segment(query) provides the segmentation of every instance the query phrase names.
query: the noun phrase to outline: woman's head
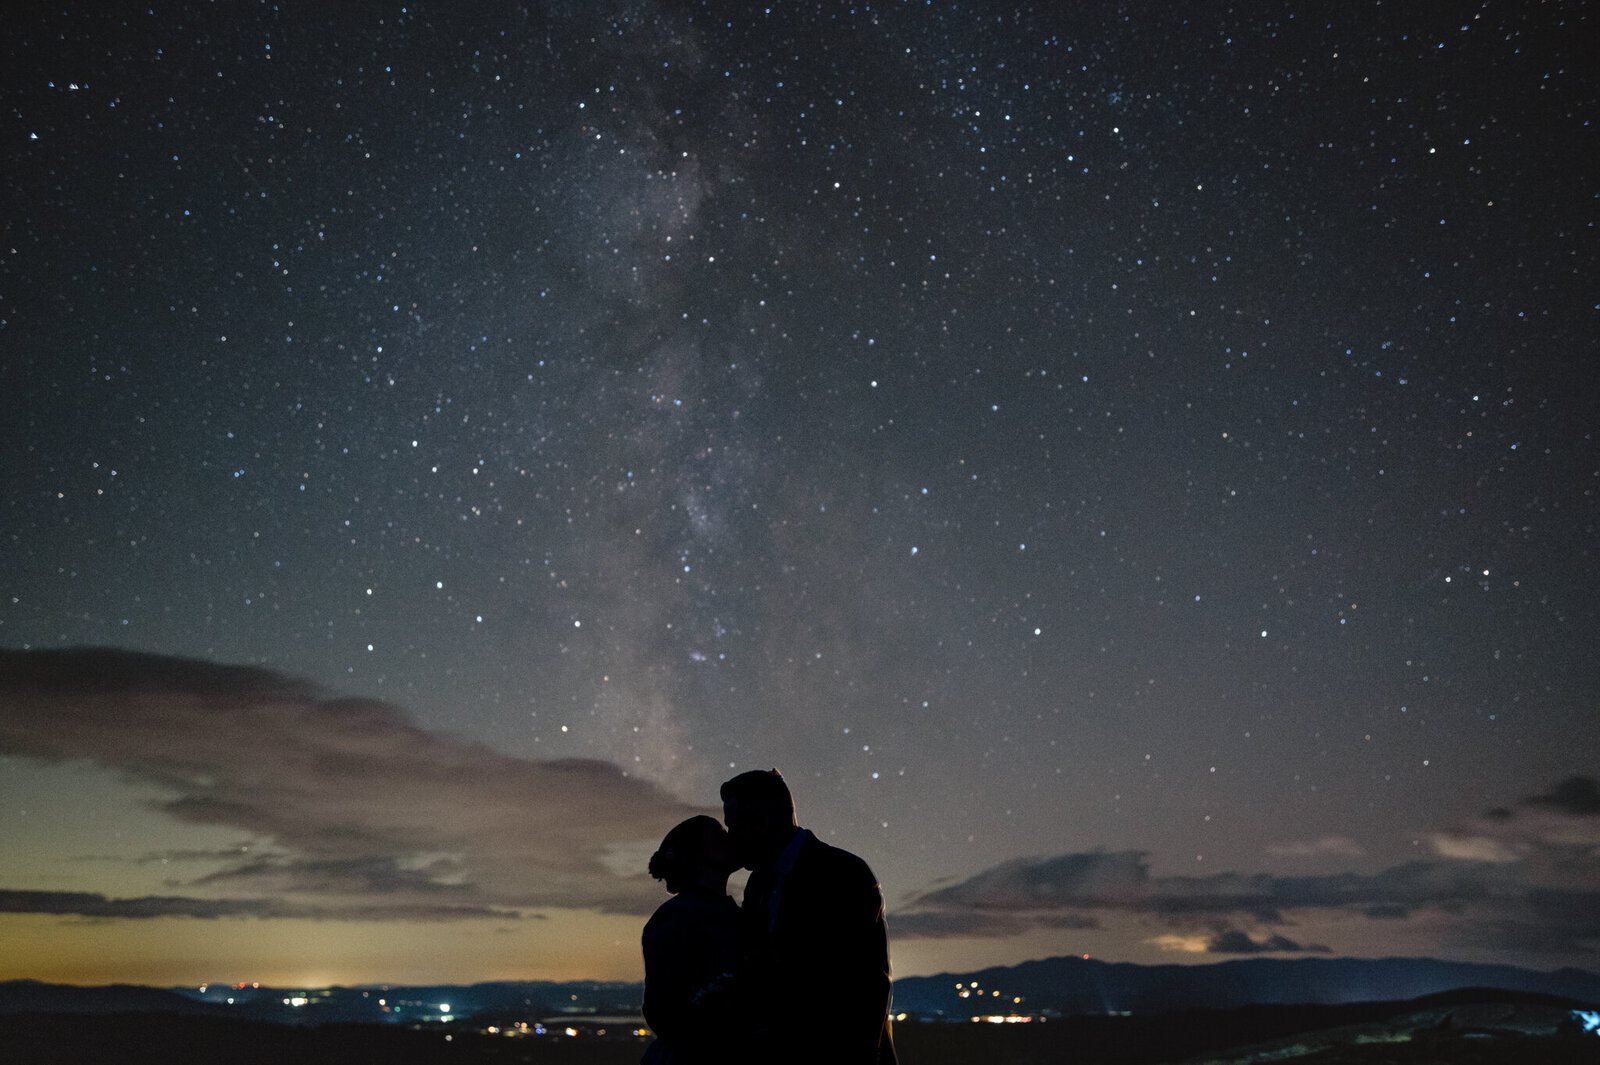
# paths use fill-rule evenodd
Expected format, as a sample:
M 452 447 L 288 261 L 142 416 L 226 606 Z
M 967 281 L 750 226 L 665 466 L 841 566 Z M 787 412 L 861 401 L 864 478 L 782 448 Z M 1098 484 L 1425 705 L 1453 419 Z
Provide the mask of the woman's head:
M 664 881 L 668 891 L 675 894 L 694 884 L 706 873 L 725 877 L 736 867 L 723 826 L 713 816 L 697 815 L 682 822 L 669 831 L 649 861 L 648 870 L 652 877 Z

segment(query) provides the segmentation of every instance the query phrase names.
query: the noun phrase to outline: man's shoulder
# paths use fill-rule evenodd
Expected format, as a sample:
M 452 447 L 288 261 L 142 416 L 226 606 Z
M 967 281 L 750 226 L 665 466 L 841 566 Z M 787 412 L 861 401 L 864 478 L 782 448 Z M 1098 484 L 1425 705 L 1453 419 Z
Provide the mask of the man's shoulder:
M 797 866 L 802 864 L 815 874 L 824 875 L 834 878 L 846 878 L 876 885 L 877 879 L 866 861 L 846 849 L 828 844 L 810 833 L 802 848 Z

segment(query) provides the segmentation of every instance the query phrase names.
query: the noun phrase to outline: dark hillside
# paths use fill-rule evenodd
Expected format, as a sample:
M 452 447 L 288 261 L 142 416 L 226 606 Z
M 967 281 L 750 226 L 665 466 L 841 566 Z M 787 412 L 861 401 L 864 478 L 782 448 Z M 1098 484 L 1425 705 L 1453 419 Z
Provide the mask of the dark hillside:
M 575 1040 L 554 1036 L 513 1040 L 472 1031 L 420 1030 L 397 1026 L 341 1024 L 307 1027 L 232 1019 L 148 1013 L 91 1015 L 54 1013 L 0 1015 L 0 1060 L 7 1065 L 454 1065 L 521 1065 L 636 1065 L 646 1043 L 635 1038 Z

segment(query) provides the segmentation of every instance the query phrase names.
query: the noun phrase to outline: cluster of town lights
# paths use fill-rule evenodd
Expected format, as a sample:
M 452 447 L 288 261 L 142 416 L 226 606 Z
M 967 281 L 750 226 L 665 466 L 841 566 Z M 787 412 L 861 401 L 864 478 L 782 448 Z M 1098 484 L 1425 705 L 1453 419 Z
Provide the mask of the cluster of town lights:
M 573 1038 L 584 1035 L 606 1036 L 607 1028 L 582 1028 L 567 1026 L 553 1030 L 540 1023 L 520 1022 L 504 1026 L 490 1026 L 484 1029 L 485 1034 L 515 1036 L 558 1034 Z M 1041 1018 L 1014 1012 L 1010 1013 L 973 1015 L 970 1022 L 998 1024 L 1030 1023 Z M 968 984 L 958 982 L 955 986 L 959 999 L 1001 999 L 1001 992 L 997 990 L 983 991 L 976 980 Z M 283 999 L 283 1004 L 295 1008 L 302 1008 L 312 1004 L 310 995 L 295 995 Z M 438 1021 L 454 1021 L 450 1004 L 438 1003 Z M 399 1005 L 392 1006 L 386 998 L 378 998 L 377 1003 L 384 1013 L 400 1013 Z M 628 1029 L 628 1035 L 645 1039 L 652 1034 L 646 1026 Z M 1586 1014 L 1581 1017 L 1593 1031 L 1597 1023 L 1595 1014 Z M 1019 1006 L 1023 1000 L 1021 996 L 1012 996 L 1010 1005 Z M 246 987 L 259 988 L 259 984 L 240 983 L 235 986 L 241 990 Z M 902 1022 L 907 1021 L 907 1013 L 901 1012 L 893 1019 Z M 201 984 L 199 988 L 203 994 L 209 985 Z M 423 1019 L 433 1019 L 424 1013 Z
M 1031 1023 L 1035 1018 L 1026 1014 L 1010 1013 L 1008 1014 L 996 1014 L 976 1015 L 971 1017 L 972 1023 L 991 1023 L 995 1024 L 1016 1023 Z M 976 981 L 969 983 L 956 983 L 957 996 L 963 999 L 974 998 L 982 999 L 985 993 Z M 1001 993 L 997 990 L 992 990 L 988 992 L 989 998 L 1001 998 Z M 1019 995 L 1011 998 L 1012 1005 L 1020 1005 L 1023 1000 Z

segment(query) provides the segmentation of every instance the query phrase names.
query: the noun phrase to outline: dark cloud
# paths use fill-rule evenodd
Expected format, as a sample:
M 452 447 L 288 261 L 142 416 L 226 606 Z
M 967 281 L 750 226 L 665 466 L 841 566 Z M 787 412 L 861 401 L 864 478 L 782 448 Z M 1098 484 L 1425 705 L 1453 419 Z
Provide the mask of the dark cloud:
M 1445 857 L 1501 863 L 1525 863 L 1545 868 L 1545 881 L 1552 877 L 1561 882 L 1579 881 L 1600 887 L 1600 785 L 1594 778 L 1574 775 L 1560 781 L 1547 792 L 1526 797 L 1513 808 L 1501 806 L 1487 810 L 1477 821 L 1456 831 L 1436 833 L 1429 839 L 1436 854 Z
M 1246 933 L 1234 930 L 1218 934 L 1208 943 L 1206 949 L 1207 953 L 1226 954 L 1298 953 L 1332 953 L 1328 947 L 1320 945 L 1302 945 L 1281 935 L 1271 935 L 1259 940 L 1253 939 Z
M 927 893 L 909 904 L 913 911 L 924 908 L 983 913 L 1035 913 L 1056 910 L 1115 910 L 1171 918 L 1239 912 L 1264 921 L 1278 920 L 1285 908 L 1343 906 L 1374 902 L 1416 905 L 1442 898 L 1480 898 L 1489 890 L 1483 882 L 1493 871 L 1465 863 L 1412 863 L 1372 875 L 1346 874 L 1315 877 L 1275 877 L 1264 874 L 1223 873 L 1205 877 L 1153 877 L 1150 872 L 1147 853 L 1095 851 L 1044 858 L 1015 859 L 985 871 L 965 881 Z
M 1042 929 L 1092 929 L 1101 926 L 1095 918 L 1072 913 L 1034 913 L 1026 915 L 948 910 L 924 910 L 892 916 L 890 923 L 890 934 L 893 939 L 923 938 L 927 939 L 1008 937 Z
M 1517 871 L 1503 864 L 1442 859 L 1408 862 L 1371 874 L 1337 874 L 1325 876 L 1260 878 L 1268 885 L 1273 906 L 1278 909 L 1313 908 L 1361 908 L 1374 905 L 1417 908 L 1428 905 L 1476 902 L 1527 890 Z
M 616 851 L 655 841 L 670 825 L 699 810 L 609 763 L 579 760 L 536 762 L 507 757 L 480 745 L 420 729 L 391 704 L 327 696 L 303 681 L 264 670 L 88 647 L 61 651 L 0 651 L 0 752 L 51 762 L 86 760 L 167 792 L 157 807 L 179 821 L 245 830 L 274 852 L 218 856 L 224 867 L 188 885 L 293 900 L 298 907 L 384 910 L 398 917 L 461 906 L 466 914 L 520 907 L 571 907 L 645 913 L 659 898 L 658 885 L 617 866 Z
M 209 919 L 228 917 L 290 918 L 321 920 L 395 920 L 438 921 L 470 918 L 521 919 L 516 911 L 483 906 L 427 905 L 374 906 L 362 905 L 321 906 L 298 905 L 274 899 L 214 899 L 178 896 L 147 896 L 128 898 L 111 898 L 99 893 L 63 891 L 24 891 L 0 889 L 0 913 L 60 915 L 100 919 L 147 919 L 176 916 Z
M 390 856 L 366 856 L 341 860 L 303 860 L 265 859 L 231 867 L 195 879 L 194 885 L 215 885 L 236 882 L 248 883 L 258 890 L 264 885 L 274 885 L 278 892 L 347 895 L 361 894 L 383 896 L 407 893 L 458 898 L 472 896 L 479 890 L 474 884 L 451 881 L 467 873 L 463 862 L 447 859 L 436 860 L 409 869 Z
M 1589 890 L 1533 888 L 1522 897 L 1499 899 L 1496 906 L 1477 908 L 1472 915 L 1474 919 L 1454 922 L 1443 930 L 1442 945 L 1449 950 L 1534 953 L 1551 955 L 1600 954 L 1600 886 Z
M 1207 877 L 1153 876 L 1144 852 L 1094 852 L 1009 861 L 966 880 L 913 897 L 894 918 L 897 935 L 904 937 L 1014 934 L 1042 927 L 1092 927 L 1097 915 L 1117 914 L 1207 936 L 1203 950 L 1220 953 L 1323 951 L 1325 947 L 1301 944 L 1275 933 L 1259 939 L 1233 927 L 1234 922 L 1272 925 L 1287 922 L 1287 915 L 1346 914 L 1381 920 L 1404 920 L 1425 909 L 1464 926 L 1512 923 L 1524 931 L 1522 943 L 1600 944 L 1600 926 L 1585 914 L 1600 913 L 1600 873 L 1591 854 L 1566 860 L 1469 860 L 1445 857 L 1406 863 L 1376 872 L 1289 877 L 1260 874 L 1222 873 Z M 1192 933 L 1159 937 L 1187 950 L 1203 949 Z
M 1575 817 L 1600 817 L 1600 785 L 1593 777 L 1571 776 L 1559 782 L 1549 794 L 1532 796 L 1525 800 L 1525 805 L 1544 808 Z
M 1138 851 L 1107 852 L 1096 851 L 1043 858 L 1024 858 L 1011 860 L 959 883 L 930 892 L 916 901 L 921 905 L 960 910 L 991 911 L 1034 911 L 1051 908 L 1119 908 L 1145 896 L 1150 880 L 1146 853 Z
M 172 849 L 143 854 L 132 860 L 139 865 L 181 863 L 208 863 L 239 861 L 243 855 L 254 853 L 257 859 L 262 859 L 263 855 L 255 851 L 247 842 L 236 846 L 224 849 Z
M 229 916 L 266 916 L 272 904 L 257 900 L 214 899 L 168 896 L 150 896 L 115 900 L 99 893 L 64 891 L 25 891 L 0 889 L 0 912 L 67 915 L 97 918 L 149 918 L 167 916 L 214 918 Z

